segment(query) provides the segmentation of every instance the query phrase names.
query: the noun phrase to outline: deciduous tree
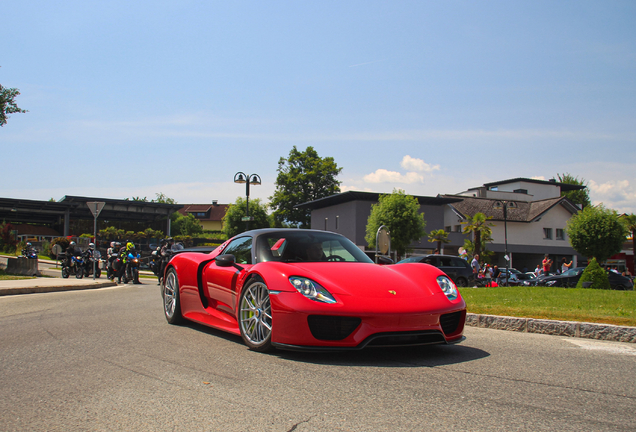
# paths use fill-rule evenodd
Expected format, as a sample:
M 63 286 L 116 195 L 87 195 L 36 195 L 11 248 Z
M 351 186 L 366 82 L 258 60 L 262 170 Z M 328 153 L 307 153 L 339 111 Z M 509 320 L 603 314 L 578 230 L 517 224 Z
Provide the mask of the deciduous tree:
M 585 188 L 580 190 L 566 191 L 562 192 L 561 195 L 566 197 L 570 200 L 576 204 L 580 204 L 584 208 L 592 204 L 589 197 L 589 191 L 587 187 L 587 183 L 585 179 L 576 177 L 568 173 L 564 174 L 557 174 L 558 180 L 559 182 L 574 185 L 585 186 Z
M 403 256 L 407 250 L 411 242 L 422 238 L 425 234 L 426 223 L 424 219 L 424 214 L 419 212 L 420 206 L 418 200 L 414 197 L 406 194 L 401 190 L 394 190 L 392 194 L 386 194 L 380 195 L 378 203 L 372 206 L 370 215 L 367 222 L 365 239 L 371 248 L 375 248 L 376 235 L 378 228 L 383 225 L 387 226 L 390 232 L 391 242 L 391 247 L 397 252 L 398 256 Z
M 246 222 L 242 220 L 246 213 L 247 204 L 246 199 L 239 197 L 234 204 L 231 204 L 228 208 L 223 219 L 222 226 L 223 224 L 222 232 L 229 238 L 246 231 Z M 268 217 L 266 205 L 262 204 L 260 199 L 251 199 L 249 205 L 250 216 L 254 218 L 249 224 L 249 229 L 270 228 L 270 222 Z
M 291 223 L 302 228 L 310 228 L 311 222 L 311 211 L 307 209 L 299 209 L 294 206 L 329 196 L 340 192 L 340 182 L 335 178 L 341 171 L 332 157 L 321 158 L 313 147 L 309 146 L 303 153 L 294 146 L 290 152 L 288 158 L 280 158 L 278 166 L 278 173 L 274 195 L 270 197 L 270 206 L 274 211 L 274 215 L 277 225 L 281 225 L 285 222 Z
M 0 85 L 0 128 L 7 124 L 8 114 L 19 113 L 25 113 L 29 111 L 19 108 L 16 103 L 15 99 L 20 93 L 18 89 L 14 88 L 7 88 Z
M 588 258 L 596 258 L 598 262 L 603 263 L 611 256 L 621 251 L 622 246 L 626 239 L 627 229 L 624 224 L 620 222 L 618 214 L 614 210 L 606 209 L 602 204 L 595 206 L 588 206 L 571 218 L 566 225 L 566 230 L 571 246 L 579 253 Z

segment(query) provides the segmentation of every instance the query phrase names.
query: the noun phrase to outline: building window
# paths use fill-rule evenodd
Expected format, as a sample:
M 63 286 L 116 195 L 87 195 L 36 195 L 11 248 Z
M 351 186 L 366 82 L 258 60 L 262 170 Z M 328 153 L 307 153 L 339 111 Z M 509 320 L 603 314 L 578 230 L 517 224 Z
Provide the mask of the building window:
M 556 240 L 565 240 L 565 234 L 564 229 L 556 229 Z
M 544 228 L 544 239 L 552 239 L 552 228 Z
M 444 229 L 446 232 L 451 232 L 451 226 L 445 226 Z
M 462 232 L 462 230 L 461 225 L 455 225 L 454 230 L 454 232 L 458 232 L 458 233 Z

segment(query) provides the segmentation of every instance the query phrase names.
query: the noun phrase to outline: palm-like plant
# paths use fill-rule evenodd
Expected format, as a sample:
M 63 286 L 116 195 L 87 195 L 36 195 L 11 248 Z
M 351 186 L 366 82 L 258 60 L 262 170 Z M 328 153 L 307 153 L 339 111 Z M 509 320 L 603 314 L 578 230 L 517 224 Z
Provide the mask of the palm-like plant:
M 463 234 L 472 234 L 474 247 L 473 255 L 481 254 L 482 242 L 487 239 L 492 240 L 492 232 L 491 228 L 495 225 L 488 222 L 491 218 L 480 212 L 479 212 L 472 216 L 467 216 L 466 221 L 461 223 L 464 225 Z
M 630 232 L 632 236 L 633 250 L 636 251 L 636 215 L 632 213 L 633 214 L 625 214 L 620 217 L 621 222 L 623 223 L 626 229 Z
M 432 230 L 428 235 L 428 241 L 433 243 L 434 242 L 438 243 L 437 244 L 437 251 L 441 251 L 442 242 L 443 243 L 449 243 L 448 237 L 448 233 L 443 229 Z

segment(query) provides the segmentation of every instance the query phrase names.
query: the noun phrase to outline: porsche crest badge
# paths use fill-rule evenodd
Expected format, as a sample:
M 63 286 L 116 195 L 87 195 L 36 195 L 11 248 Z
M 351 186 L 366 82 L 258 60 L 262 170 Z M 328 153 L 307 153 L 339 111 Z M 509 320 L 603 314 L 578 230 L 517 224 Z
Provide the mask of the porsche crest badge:
M 392 290 L 389 290 L 389 293 L 395 295 L 397 294 L 396 291 Z

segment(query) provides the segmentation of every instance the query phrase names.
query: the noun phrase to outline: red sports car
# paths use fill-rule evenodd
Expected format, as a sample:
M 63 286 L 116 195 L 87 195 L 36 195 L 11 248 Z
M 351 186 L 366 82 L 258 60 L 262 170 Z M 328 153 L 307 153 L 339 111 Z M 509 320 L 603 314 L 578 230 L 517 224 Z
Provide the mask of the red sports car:
M 262 229 L 243 233 L 227 241 L 210 253 L 184 251 L 174 256 L 167 266 L 162 289 L 165 316 L 170 324 L 180 323 L 184 318 L 241 336 L 248 347 L 256 351 L 266 351 L 275 348 L 294 350 L 357 349 L 372 346 L 398 346 L 461 342 L 467 307 L 452 280 L 435 267 L 418 263 L 381 266 L 373 263 L 356 245 L 341 235 L 325 231 L 292 229 Z

